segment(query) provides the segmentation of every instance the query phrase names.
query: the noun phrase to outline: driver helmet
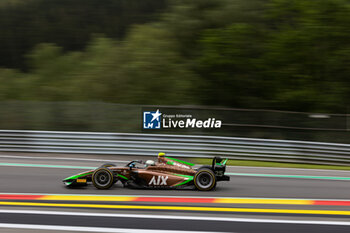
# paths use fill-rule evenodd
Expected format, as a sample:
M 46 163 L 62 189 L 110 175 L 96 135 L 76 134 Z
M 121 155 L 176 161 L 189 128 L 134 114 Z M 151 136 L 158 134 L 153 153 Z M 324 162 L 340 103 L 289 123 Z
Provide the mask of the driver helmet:
M 152 160 L 147 160 L 145 163 L 147 168 L 149 166 L 154 166 L 155 164 L 156 163 Z

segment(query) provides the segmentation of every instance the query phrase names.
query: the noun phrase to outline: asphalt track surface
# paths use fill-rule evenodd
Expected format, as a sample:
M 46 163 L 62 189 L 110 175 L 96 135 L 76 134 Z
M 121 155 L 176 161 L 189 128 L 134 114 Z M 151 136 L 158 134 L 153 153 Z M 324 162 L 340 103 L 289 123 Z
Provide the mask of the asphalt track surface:
M 233 175 L 230 182 L 220 182 L 215 191 L 207 192 L 201 192 L 194 190 L 151 190 L 127 189 L 117 185 L 109 190 L 98 190 L 91 186 L 77 189 L 66 189 L 61 181 L 65 177 L 84 171 L 84 169 L 75 167 L 96 167 L 107 161 L 117 160 L 117 164 L 124 165 L 118 160 L 127 161 L 128 157 L 72 155 L 74 156 L 56 155 L 15 154 L 4 153 L 0 155 L 0 193 L 76 194 L 93 195 L 154 196 L 207 197 L 221 197 L 315 199 L 350 200 L 350 180 L 337 180 L 336 178 L 350 178 L 350 172 L 317 170 L 234 167 L 228 167 L 226 172 L 234 174 L 248 174 L 246 175 Z M 350 226 L 345 224 L 330 224 L 310 223 L 314 221 L 349 222 L 349 216 L 331 216 L 275 214 L 233 213 L 200 212 L 145 210 L 109 210 L 89 208 L 69 208 L 10 206 L 0 204 L 0 210 L 6 211 L 0 214 L 0 232 L 32 232 L 52 232 L 47 226 L 56 226 L 55 230 L 65 230 L 59 227 L 70 226 L 66 231 L 71 232 L 79 231 L 84 233 L 94 228 L 98 232 L 107 232 L 106 228 L 112 232 L 136 232 L 159 231 L 170 230 L 177 232 L 263 232 L 350 232 Z M 131 215 L 127 217 L 117 216 L 102 217 L 104 216 L 59 215 L 47 213 L 23 213 L 27 210 L 96 213 L 115 213 Z M 232 204 L 228 207 L 251 208 L 269 208 L 300 209 L 300 206 L 248 205 Z M 301 209 L 344 210 L 350 210 L 349 206 L 326 206 L 322 207 L 305 206 Z M 148 215 L 181 216 L 188 216 L 190 219 L 160 219 L 156 217 L 144 217 Z M 182 206 L 208 206 L 203 204 L 186 203 Z M 194 216 L 213 218 L 208 220 L 193 219 Z M 265 222 L 257 222 L 253 219 L 272 219 Z M 231 220 L 213 219 L 216 217 L 231 218 Z M 34 167 L 38 165 L 48 165 L 48 167 Z M 143 214 L 139 217 L 131 216 L 134 214 Z M 158 207 L 168 203 L 157 203 Z M 143 203 L 149 206 L 156 205 L 151 203 Z M 226 205 L 214 205 L 219 208 Z M 15 213 L 8 213 L 14 210 L 19 210 Z M 284 220 L 280 224 L 277 220 Z M 238 218 L 233 222 L 232 218 Z M 51 158 L 62 158 L 56 160 Z M 263 175 L 274 175 L 269 177 Z M 134 203 L 124 203 L 129 205 Z M 28 229 L 25 224 L 29 224 Z
M 71 193 L 90 194 L 121 195 L 155 195 L 178 196 L 198 196 L 241 197 L 292 198 L 308 198 L 331 199 L 350 199 L 350 181 L 337 180 L 305 179 L 280 178 L 276 177 L 242 176 L 231 176 L 231 182 L 219 182 L 216 190 L 211 192 L 201 192 L 193 190 L 149 190 L 125 189 L 118 185 L 109 190 L 98 190 L 91 186 L 79 189 L 69 189 L 65 188 L 61 180 L 66 177 L 89 169 L 55 168 L 46 168 L 7 166 L 0 166 L 0 192 L 17 193 L 27 192 L 38 193 L 58 193 L 67 194 Z M 350 177 L 350 171 L 346 172 L 338 171 L 313 171 L 294 169 L 245 168 L 233 167 L 228 167 L 226 172 L 231 172 L 253 174 L 278 174 L 282 175 L 291 174 L 317 176 Z M 29 159 L 17 158 L 13 159 L 0 157 L 0 163 L 40 164 L 51 165 L 96 167 L 106 162 L 90 161 L 73 161 L 37 159 Z M 117 163 L 122 165 L 125 163 Z

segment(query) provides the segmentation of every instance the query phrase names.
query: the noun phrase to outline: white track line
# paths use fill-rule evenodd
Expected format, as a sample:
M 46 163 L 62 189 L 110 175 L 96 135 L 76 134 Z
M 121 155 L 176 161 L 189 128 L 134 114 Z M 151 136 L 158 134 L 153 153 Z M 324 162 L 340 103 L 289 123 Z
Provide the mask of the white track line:
M 120 228 L 116 228 L 94 227 L 83 227 L 71 226 L 49 225 L 45 225 L 23 224 L 8 224 L 0 223 L 0 228 L 4 228 L 25 229 L 46 230 L 65 231 L 89 232 L 96 232 L 117 233 L 141 233 L 139 232 L 146 233 L 205 233 L 202 231 L 185 231 L 165 230 L 157 230 L 153 229 L 149 230 L 143 229 L 138 229 Z M 207 233 L 220 233 L 218 232 L 204 232 Z
M 107 162 L 117 162 L 126 163 L 131 161 L 127 160 L 129 161 L 123 160 L 115 160 L 95 159 L 79 158 L 75 158 L 59 157 L 61 158 L 53 157 L 45 157 L 25 156 L 4 155 L 0 155 L 0 158 L 4 158 L 25 159 L 36 159 L 41 160 L 39 159 L 56 160 L 61 160 L 82 161 L 91 161 L 102 162 L 100 161 Z M 326 171 L 339 172 L 350 173 L 350 171 L 345 170 L 341 170 L 313 169 L 293 168 L 273 167 L 264 167 L 244 166 L 227 166 L 227 168 L 239 168 L 258 169 L 262 169 L 283 170 L 290 170 L 311 171 Z M 201 164 L 199 164 L 195 166 L 201 166 Z
M 123 218 L 142 218 L 159 219 L 182 220 L 210 221 L 238 222 L 263 223 L 293 224 L 299 224 L 322 225 L 335 225 L 350 226 L 350 222 L 338 221 L 321 221 L 299 220 L 291 220 L 273 219 L 239 218 L 214 217 L 194 216 L 185 216 L 163 215 L 152 215 L 130 214 L 123 214 L 101 213 L 74 212 L 56 211 L 46 211 L 24 210 L 0 210 L 0 213 L 15 214 L 30 214 L 45 215 L 76 216 L 99 217 L 109 217 L 116 218 L 114 217 Z

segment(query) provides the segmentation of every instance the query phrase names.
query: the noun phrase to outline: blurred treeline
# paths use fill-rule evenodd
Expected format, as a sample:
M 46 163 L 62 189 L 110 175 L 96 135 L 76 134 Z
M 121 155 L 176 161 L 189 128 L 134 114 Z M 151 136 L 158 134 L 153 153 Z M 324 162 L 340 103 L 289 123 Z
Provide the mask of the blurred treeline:
M 211 105 L 244 108 L 258 108 L 343 113 L 347 111 L 347 101 L 350 95 L 350 1 L 344 0 L 138 0 L 2 0 L 0 7 L 0 100 L 73 101 L 95 101 L 130 104 L 195 105 Z

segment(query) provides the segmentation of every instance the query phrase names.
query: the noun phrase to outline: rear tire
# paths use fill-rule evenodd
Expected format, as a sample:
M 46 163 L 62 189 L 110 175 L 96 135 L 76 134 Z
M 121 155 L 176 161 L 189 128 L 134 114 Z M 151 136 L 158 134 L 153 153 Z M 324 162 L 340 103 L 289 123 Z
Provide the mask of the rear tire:
M 94 186 L 98 189 L 108 189 L 115 183 L 114 181 L 114 177 L 113 173 L 107 168 L 105 167 L 101 167 L 97 169 L 96 169 L 93 174 L 92 177 L 92 182 Z
M 212 166 L 206 165 L 204 165 L 202 166 L 197 169 L 198 171 L 203 169 L 206 168 L 212 170 Z
M 115 164 L 107 163 L 102 165 L 101 164 L 100 168 L 105 168 L 112 167 L 116 167 L 116 165 Z
M 198 170 L 194 177 L 194 183 L 196 188 L 201 191 L 209 191 L 215 189 L 216 185 L 216 178 L 214 173 L 211 169 L 207 168 L 202 168 Z

